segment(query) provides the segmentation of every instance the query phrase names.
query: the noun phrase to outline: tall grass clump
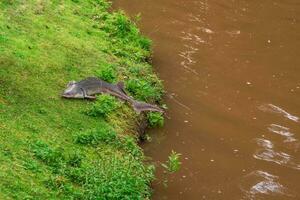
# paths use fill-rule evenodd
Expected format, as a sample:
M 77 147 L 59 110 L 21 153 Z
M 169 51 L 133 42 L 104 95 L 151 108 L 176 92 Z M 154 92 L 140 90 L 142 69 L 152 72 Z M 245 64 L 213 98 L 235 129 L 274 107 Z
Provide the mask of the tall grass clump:
M 126 89 L 136 98 L 143 101 L 154 102 L 156 102 L 160 100 L 162 96 L 162 89 L 159 85 L 161 84 L 160 82 L 150 81 L 144 78 L 134 78 L 136 79 L 131 79 L 126 82 Z M 156 87 L 157 84 L 158 86 Z
M 162 114 L 157 112 L 150 112 L 149 114 L 148 112 L 147 118 L 149 126 L 153 128 L 158 127 L 163 127 L 164 123 L 164 118 Z
M 114 97 L 110 95 L 106 94 L 98 96 L 96 101 L 92 106 L 92 107 L 87 110 L 86 113 L 88 116 L 99 117 L 106 117 L 111 113 L 115 111 L 119 108 L 121 107 L 121 103 Z
M 102 126 L 96 129 L 91 129 L 83 131 L 80 132 L 76 134 L 74 139 L 75 143 L 79 144 L 88 145 L 97 145 L 102 142 L 103 143 L 110 143 L 116 140 L 117 136 L 116 132 L 108 125 L 106 123 L 102 123 Z
M 36 141 L 32 146 L 33 152 L 36 158 L 40 159 L 42 161 L 46 164 L 52 167 L 57 170 L 63 165 L 65 158 L 64 158 L 62 153 L 61 150 L 57 149 L 50 148 L 47 144 L 41 141 Z
M 51 177 L 45 177 L 44 184 L 47 188 L 60 193 L 60 198 L 65 199 L 111 199 L 128 199 L 139 200 L 151 195 L 147 188 L 153 178 L 153 166 L 144 166 L 139 163 L 134 154 L 129 154 L 121 149 L 117 155 L 112 148 L 113 147 L 106 146 L 104 142 L 100 148 L 102 152 L 97 157 L 97 159 L 90 159 L 75 151 L 67 154 L 61 149 L 56 149 L 45 143 L 40 141 L 37 141 L 33 148 L 34 155 L 38 159 L 46 164 L 50 169 Z M 60 165 L 53 165 L 52 162 L 57 159 Z M 129 145 L 127 143 L 124 147 Z
M 110 83 L 112 83 L 116 82 L 117 78 L 118 75 L 116 70 L 116 66 L 115 66 L 111 64 L 106 64 L 108 63 L 105 64 L 100 67 L 99 68 L 96 72 L 96 76 L 97 76 L 101 79 Z
M 169 155 L 168 159 L 165 164 L 164 162 L 162 165 L 169 173 L 174 173 L 180 170 L 181 165 L 181 161 L 180 160 L 181 154 L 177 153 L 176 152 L 172 150 L 171 154 Z

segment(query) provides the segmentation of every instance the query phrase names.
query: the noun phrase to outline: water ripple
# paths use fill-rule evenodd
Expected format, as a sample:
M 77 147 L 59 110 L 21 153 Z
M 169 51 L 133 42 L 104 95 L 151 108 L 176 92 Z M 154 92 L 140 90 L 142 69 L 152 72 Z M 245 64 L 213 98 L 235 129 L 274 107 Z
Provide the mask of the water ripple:
M 274 147 L 273 143 L 269 140 L 264 139 L 260 138 L 257 138 L 256 141 L 258 145 L 265 148 L 269 148 L 270 149 Z
M 260 106 L 259 105 L 259 109 L 262 111 L 267 112 L 277 113 L 283 115 L 284 117 L 289 119 L 295 122 L 299 122 L 299 117 L 291 114 L 286 111 L 283 109 L 275 105 L 271 104 L 265 104 Z
M 268 130 L 272 132 L 280 135 L 285 137 L 286 139 L 285 138 L 284 142 L 294 142 L 298 140 L 294 137 L 294 133 L 292 133 L 290 132 L 290 128 L 285 127 L 280 125 L 275 124 L 271 124 L 268 128 Z
M 279 178 L 279 177 L 260 170 L 256 170 L 248 174 L 243 177 L 240 184 L 240 188 L 245 194 L 244 200 L 245 199 L 257 199 L 262 195 L 267 195 L 271 196 L 280 195 L 289 196 L 287 190 L 283 185 L 278 182 Z
M 259 160 L 262 160 L 275 163 L 279 165 L 280 165 L 295 169 L 300 170 L 300 166 L 299 162 L 296 161 L 294 157 L 284 152 L 274 150 L 274 145 L 271 141 L 264 139 L 258 138 L 257 137 L 256 142 L 262 148 L 257 150 L 253 155 L 253 157 Z

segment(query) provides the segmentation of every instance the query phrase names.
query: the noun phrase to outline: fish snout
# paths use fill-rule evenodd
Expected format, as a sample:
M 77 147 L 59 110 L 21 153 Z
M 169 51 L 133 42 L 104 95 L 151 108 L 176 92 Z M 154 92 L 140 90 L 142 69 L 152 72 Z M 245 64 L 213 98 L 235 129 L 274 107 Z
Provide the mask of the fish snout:
M 74 95 L 70 92 L 65 90 L 65 91 L 62 92 L 61 96 L 65 98 L 74 98 Z
M 75 99 L 73 98 L 78 99 L 84 99 L 84 95 L 80 93 L 79 94 L 77 93 L 75 94 L 71 92 L 72 93 L 68 92 L 64 92 L 61 96 L 65 98 L 70 98 L 68 99 L 72 98 Z
M 65 98 L 71 98 L 72 96 L 66 93 L 62 93 L 61 96 Z

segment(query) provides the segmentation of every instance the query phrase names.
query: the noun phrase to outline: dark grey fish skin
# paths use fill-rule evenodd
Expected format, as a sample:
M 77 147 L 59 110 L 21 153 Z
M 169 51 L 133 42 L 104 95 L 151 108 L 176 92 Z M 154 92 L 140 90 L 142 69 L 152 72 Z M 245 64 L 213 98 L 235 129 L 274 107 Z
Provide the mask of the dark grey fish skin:
M 137 113 L 139 113 L 143 111 L 153 111 L 163 113 L 164 111 L 156 105 L 152 105 L 147 103 L 134 100 L 133 98 L 127 95 L 124 88 L 124 85 L 121 81 L 117 84 L 111 84 L 104 81 L 100 79 L 93 77 L 89 77 L 89 78 L 82 80 L 78 82 L 72 81 L 68 83 L 67 88 L 64 92 L 63 91 L 62 97 L 66 98 L 89 99 L 96 99 L 96 95 L 98 94 L 102 94 L 104 93 L 112 95 L 120 99 L 120 100 L 129 102 Z

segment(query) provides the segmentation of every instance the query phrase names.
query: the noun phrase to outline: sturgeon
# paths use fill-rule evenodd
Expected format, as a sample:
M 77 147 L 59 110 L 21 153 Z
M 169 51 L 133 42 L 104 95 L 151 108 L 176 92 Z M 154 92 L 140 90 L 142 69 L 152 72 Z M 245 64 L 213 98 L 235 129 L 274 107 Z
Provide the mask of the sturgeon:
M 123 101 L 129 102 L 133 108 L 137 113 L 139 113 L 143 111 L 151 111 L 163 113 L 165 112 L 160 108 L 158 106 L 139 101 L 133 99 L 131 96 L 127 95 L 124 87 L 124 83 L 120 82 L 116 84 L 111 84 L 95 77 L 89 77 L 85 79 L 78 82 L 74 81 L 69 82 L 66 89 L 64 91 L 62 95 L 62 97 L 70 99 L 89 99 L 93 100 L 96 99 L 96 95 L 99 94 L 109 94 L 114 96 Z

